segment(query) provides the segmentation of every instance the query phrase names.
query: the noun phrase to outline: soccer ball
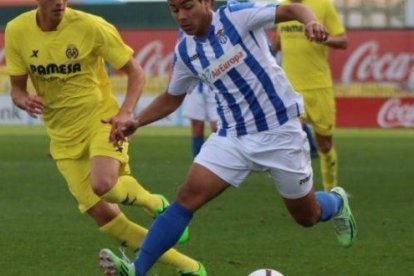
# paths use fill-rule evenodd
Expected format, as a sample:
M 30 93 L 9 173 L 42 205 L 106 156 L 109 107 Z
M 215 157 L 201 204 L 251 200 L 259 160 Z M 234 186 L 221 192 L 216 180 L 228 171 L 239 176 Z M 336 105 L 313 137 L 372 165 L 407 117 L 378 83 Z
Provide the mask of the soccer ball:
M 283 276 L 283 274 L 275 270 L 271 269 L 259 269 L 249 274 L 248 276 Z

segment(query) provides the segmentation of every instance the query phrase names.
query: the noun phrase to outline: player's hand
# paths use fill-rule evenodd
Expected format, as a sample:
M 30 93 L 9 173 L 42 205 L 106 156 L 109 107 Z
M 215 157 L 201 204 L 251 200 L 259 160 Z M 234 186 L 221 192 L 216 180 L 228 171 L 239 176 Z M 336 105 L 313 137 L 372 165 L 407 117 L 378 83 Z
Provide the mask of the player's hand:
M 136 131 L 137 127 L 135 120 L 129 118 L 125 121 L 121 120 L 120 122 L 116 116 L 111 118 L 101 120 L 104 123 L 112 124 L 110 125 L 112 126 L 109 138 L 110 142 L 113 143 L 114 146 L 118 147 L 122 147 L 122 144 L 127 141 L 129 136 L 130 136 Z
M 305 34 L 309 41 L 320 43 L 327 41 L 329 34 L 325 26 L 315 20 L 308 22 L 305 26 Z
M 42 112 L 44 108 L 44 104 L 42 98 L 36 95 L 28 95 L 24 100 L 24 110 L 33 118 L 37 118 Z

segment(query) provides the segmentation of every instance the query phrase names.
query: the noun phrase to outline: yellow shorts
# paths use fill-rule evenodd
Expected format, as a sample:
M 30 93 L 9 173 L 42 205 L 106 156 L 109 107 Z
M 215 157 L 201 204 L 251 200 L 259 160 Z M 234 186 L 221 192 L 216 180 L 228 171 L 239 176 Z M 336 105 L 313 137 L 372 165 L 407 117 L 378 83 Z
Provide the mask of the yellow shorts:
M 57 167 L 65 179 L 71 193 L 77 201 L 79 210 L 83 213 L 85 212 L 97 203 L 101 199 L 93 192 L 90 180 L 91 164 L 91 158 L 95 156 L 107 156 L 119 160 L 121 164 L 120 170 L 120 174 L 130 174 L 130 169 L 128 164 L 129 158 L 128 153 L 128 143 L 124 143 L 122 153 L 108 141 L 111 126 L 102 124 L 98 128 L 81 146 L 82 150 L 81 155 L 73 158 L 65 158 L 56 160 Z M 76 148 L 77 153 L 80 147 L 78 144 Z
M 336 120 L 336 109 L 333 88 L 329 87 L 330 88 L 324 88 L 308 90 L 304 90 L 300 91 L 304 99 L 305 113 L 302 117 L 305 121 L 310 123 L 313 127 L 314 131 L 318 134 L 324 136 L 332 136 L 335 128 Z

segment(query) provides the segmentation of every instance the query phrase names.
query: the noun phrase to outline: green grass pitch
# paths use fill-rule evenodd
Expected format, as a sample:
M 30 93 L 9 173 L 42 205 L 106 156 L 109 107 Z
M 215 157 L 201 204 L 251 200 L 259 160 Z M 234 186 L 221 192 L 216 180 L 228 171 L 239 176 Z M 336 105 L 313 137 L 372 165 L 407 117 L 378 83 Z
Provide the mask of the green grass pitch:
M 295 224 L 282 204 L 281 200 L 269 178 L 264 174 L 252 174 L 239 189 L 230 189 L 197 213 L 192 221 L 190 242 L 177 248 L 203 262 L 211 276 L 245 276 L 255 269 L 267 267 L 276 269 L 288 275 L 414 275 L 414 229 L 413 225 L 414 199 L 414 130 L 346 130 L 338 129 L 335 140 L 339 158 L 339 181 L 353 196 L 350 201 L 359 226 L 357 241 L 352 248 L 344 249 L 337 244 L 332 225 L 325 223 L 306 229 Z M 88 216 L 80 214 L 52 160 L 48 155 L 48 139 L 42 127 L 18 127 L 0 126 L 0 275 L 103 275 L 98 267 L 97 253 L 102 246 L 117 251 L 117 242 L 99 232 L 93 222 Z M 130 151 L 133 174 L 152 192 L 165 194 L 171 200 L 185 176 L 191 161 L 189 131 L 185 128 L 148 128 L 141 129 L 133 139 Z M 146 227 L 152 220 L 140 208 L 124 207 L 125 211 L 129 217 Z M 177 275 L 174 269 L 158 263 L 149 275 Z M 320 190 L 319 160 L 314 161 L 315 187 Z

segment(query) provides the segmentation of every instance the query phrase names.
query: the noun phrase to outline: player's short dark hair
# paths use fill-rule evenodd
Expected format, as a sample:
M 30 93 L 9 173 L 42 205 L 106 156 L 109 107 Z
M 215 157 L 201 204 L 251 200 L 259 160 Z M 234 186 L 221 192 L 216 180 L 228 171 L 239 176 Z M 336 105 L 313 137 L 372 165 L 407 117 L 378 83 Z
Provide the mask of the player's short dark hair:
M 215 0 L 209 0 L 210 2 L 211 8 L 214 9 L 215 7 Z M 202 2 L 203 0 L 198 0 L 200 1 L 198 2 Z M 204 1 L 208 1 L 206 0 L 204 0 Z

